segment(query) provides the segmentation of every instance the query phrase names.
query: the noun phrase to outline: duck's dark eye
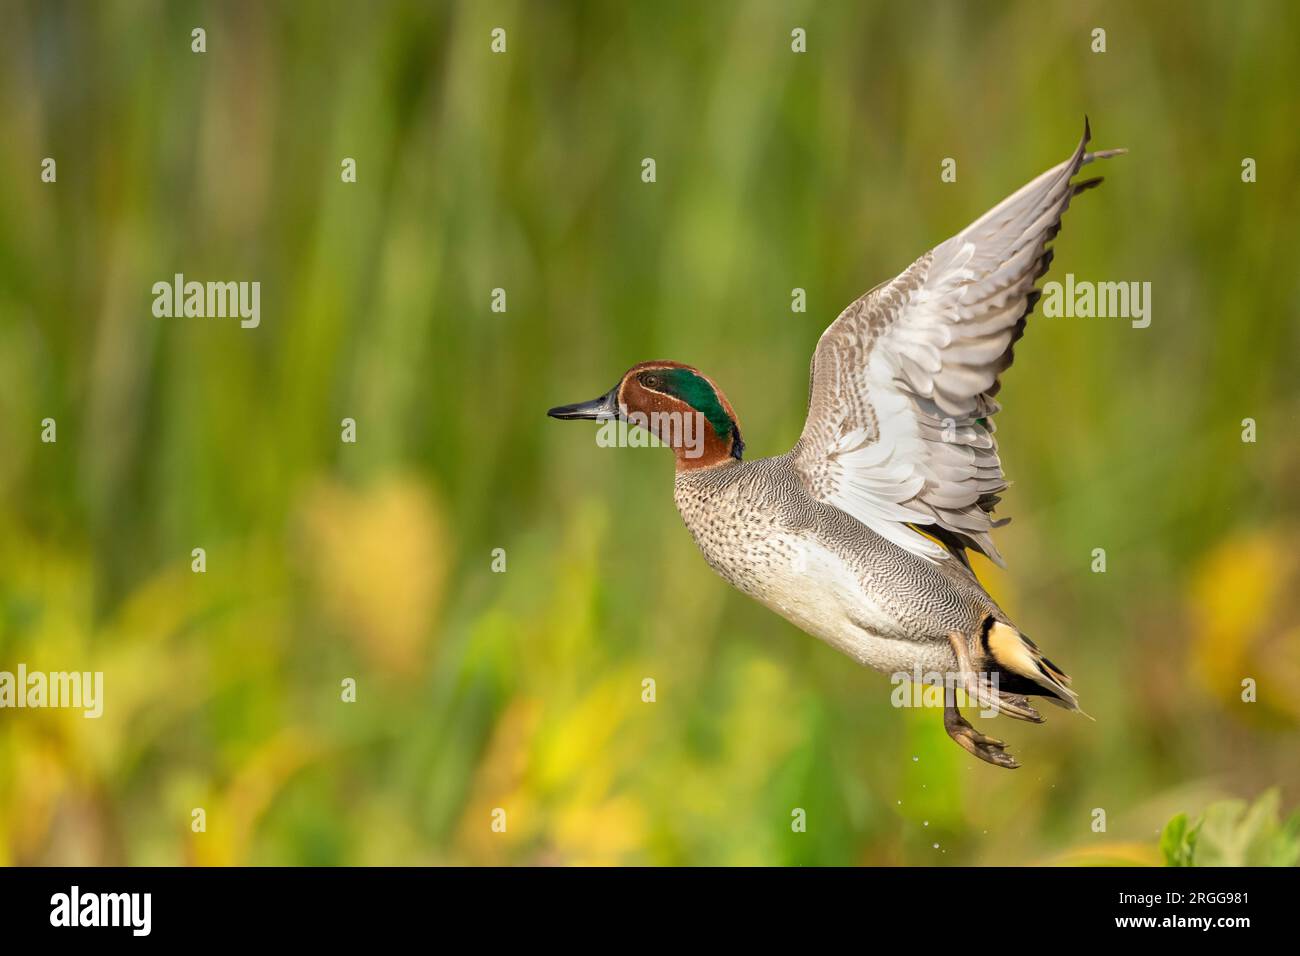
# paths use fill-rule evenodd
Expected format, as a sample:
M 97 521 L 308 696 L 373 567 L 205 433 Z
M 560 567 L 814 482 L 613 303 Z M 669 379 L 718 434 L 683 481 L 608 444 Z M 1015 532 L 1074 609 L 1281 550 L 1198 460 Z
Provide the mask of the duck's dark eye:
M 661 378 L 656 375 L 646 375 L 642 381 L 648 387 L 657 389 L 661 386 L 662 382 Z

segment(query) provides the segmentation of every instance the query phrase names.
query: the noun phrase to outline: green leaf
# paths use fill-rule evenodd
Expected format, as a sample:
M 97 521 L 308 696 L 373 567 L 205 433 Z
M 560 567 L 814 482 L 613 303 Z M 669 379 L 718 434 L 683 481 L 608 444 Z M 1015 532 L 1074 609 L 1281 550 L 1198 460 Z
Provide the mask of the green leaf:
M 1160 840 L 1160 850 L 1168 867 L 1183 867 L 1192 865 L 1195 844 L 1196 828 L 1189 826 L 1189 820 L 1186 813 L 1180 813 L 1171 819 L 1164 828 Z
M 1300 863 L 1300 812 L 1282 824 L 1279 819 L 1280 795 L 1277 789 L 1266 791 L 1251 807 L 1241 800 L 1227 800 L 1211 804 L 1194 824 L 1189 825 L 1186 814 L 1179 814 L 1169 821 L 1161 836 L 1160 847 L 1167 866 L 1294 866 Z

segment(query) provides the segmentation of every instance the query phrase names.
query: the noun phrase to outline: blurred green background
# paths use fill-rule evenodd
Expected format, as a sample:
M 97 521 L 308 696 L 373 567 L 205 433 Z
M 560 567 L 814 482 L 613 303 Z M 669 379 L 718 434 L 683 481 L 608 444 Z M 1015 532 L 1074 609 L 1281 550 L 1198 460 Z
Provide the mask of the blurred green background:
M 1297 262 L 1300 11 L 1291 3 L 787 3 L 0 3 L 0 669 L 104 670 L 106 712 L 0 711 L 0 863 L 930 864 L 1160 862 L 1157 833 L 1172 815 L 1280 786 L 1284 807 L 1300 800 L 1300 615 Z M 1025 765 L 1013 774 L 977 762 L 946 739 L 938 712 L 891 708 L 889 684 L 750 602 L 709 572 L 675 513 L 666 451 L 597 448 L 594 428 L 546 420 L 546 407 L 601 394 L 635 361 L 672 357 L 710 372 L 739 411 L 750 457 L 784 453 L 801 430 L 813 343 L 840 308 L 1073 150 L 1087 112 L 1097 148 L 1131 148 L 1067 214 L 1051 277 L 1153 283 L 1151 328 L 1116 319 L 1032 319 L 1001 396 L 1006 571 L 979 566 L 996 598 L 1072 676 L 1094 723 L 1053 711 L 1046 726 L 982 721 Z M 179 272 L 194 280 L 260 280 L 262 326 L 246 331 L 235 320 L 153 318 L 151 285 Z M 340 442 L 342 418 L 357 419 L 357 444 Z M 43 418 L 57 419 L 57 444 L 39 441 Z M 42 158 L 57 159 L 57 183 L 40 182 Z M 340 182 L 342 158 L 356 158 L 358 182 Z M 1242 158 L 1258 161 L 1258 183 L 1241 182 Z M 191 573 L 192 548 L 207 549 L 207 573 Z M 943 158 L 957 159 L 957 183 L 939 181 Z M 191 53 L 192 28 L 206 28 L 207 53 Z M 791 313 L 793 288 L 807 289 L 808 312 Z M 506 29 L 507 53 L 491 53 L 492 28 Z M 357 702 L 339 701 L 343 678 L 356 678 Z M 1107 550 L 1107 573 L 1091 573 L 1093 548 Z M 1258 702 L 1241 702 L 1244 677 L 1258 681 Z M 807 30 L 807 53 L 791 52 L 793 28 Z M 657 182 L 641 182 L 642 158 L 656 159 Z M 507 290 L 507 312 L 490 311 L 493 288 Z M 1095 27 L 1107 30 L 1107 53 L 1090 51 Z M 807 811 L 807 833 L 791 832 L 793 808 Z

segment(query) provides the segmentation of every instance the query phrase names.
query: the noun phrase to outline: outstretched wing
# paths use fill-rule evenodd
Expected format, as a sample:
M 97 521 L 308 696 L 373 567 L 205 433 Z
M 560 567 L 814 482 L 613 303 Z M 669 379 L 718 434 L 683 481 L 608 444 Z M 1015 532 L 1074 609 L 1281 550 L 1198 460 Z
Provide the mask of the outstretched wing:
M 885 537 L 912 552 L 936 560 L 946 556 L 946 550 L 911 526 L 923 527 L 960 554 L 972 547 L 1002 565 L 991 538 L 992 511 L 1006 485 L 993 435 L 1000 373 L 1012 364 L 1012 350 L 1040 293 L 1032 287 L 1049 267 L 1053 251 L 1045 247 L 1059 231 L 1061 217 L 1074 195 L 1100 182 L 1101 178 L 1071 182 L 1083 164 L 1125 151 L 1085 152 L 1090 133 L 1085 119 L 1085 134 L 1071 157 L 1039 176 L 960 232 L 916 260 L 904 273 L 855 300 L 823 333 L 813 356 L 808 419 L 790 457 L 813 496 L 847 511 Z

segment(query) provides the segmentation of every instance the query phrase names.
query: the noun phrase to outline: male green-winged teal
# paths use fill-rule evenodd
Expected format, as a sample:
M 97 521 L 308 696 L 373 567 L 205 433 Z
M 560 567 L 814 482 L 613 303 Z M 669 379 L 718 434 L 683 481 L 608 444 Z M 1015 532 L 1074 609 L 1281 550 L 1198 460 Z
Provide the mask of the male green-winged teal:
M 1102 180 L 1071 181 L 1083 164 L 1124 151 L 1084 152 L 1090 135 L 1086 121 L 1084 136 L 1070 158 L 1036 178 L 956 235 L 919 258 L 900 275 L 858 298 L 823 333 L 813 355 L 808 416 L 798 443 L 786 455 L 747 461 L 735 411 L 711 378 L 691 366 L 662 360 L 637 364 L 601 398 L 548 411 L 559 419 L 623 419 L 643 426 L 675 451 L 675 504 L 708 563 L 734 586 L 860 663 L 889 674 L 904 673 L 945 685 L 944 723 L 949 736 L 972 754 L 999 767 L 1019 766 L 1002 742 L 977 732 L 958 711 L 954 686 L 988 710 L 1035 722 L 1044 720 L 1026 698 L 1038 695 L 1071 711 L 1080 709 L 1068 676 L 1048 660 L 986 593 L 970 566 L 968 548 L 1003 563 L 991 539 L 993 509 L 1006 485 L 993 435 L 999 382 L 1039 294 L 1033 287 L 1052 261 L 1050 242 L 1072 197 Z

